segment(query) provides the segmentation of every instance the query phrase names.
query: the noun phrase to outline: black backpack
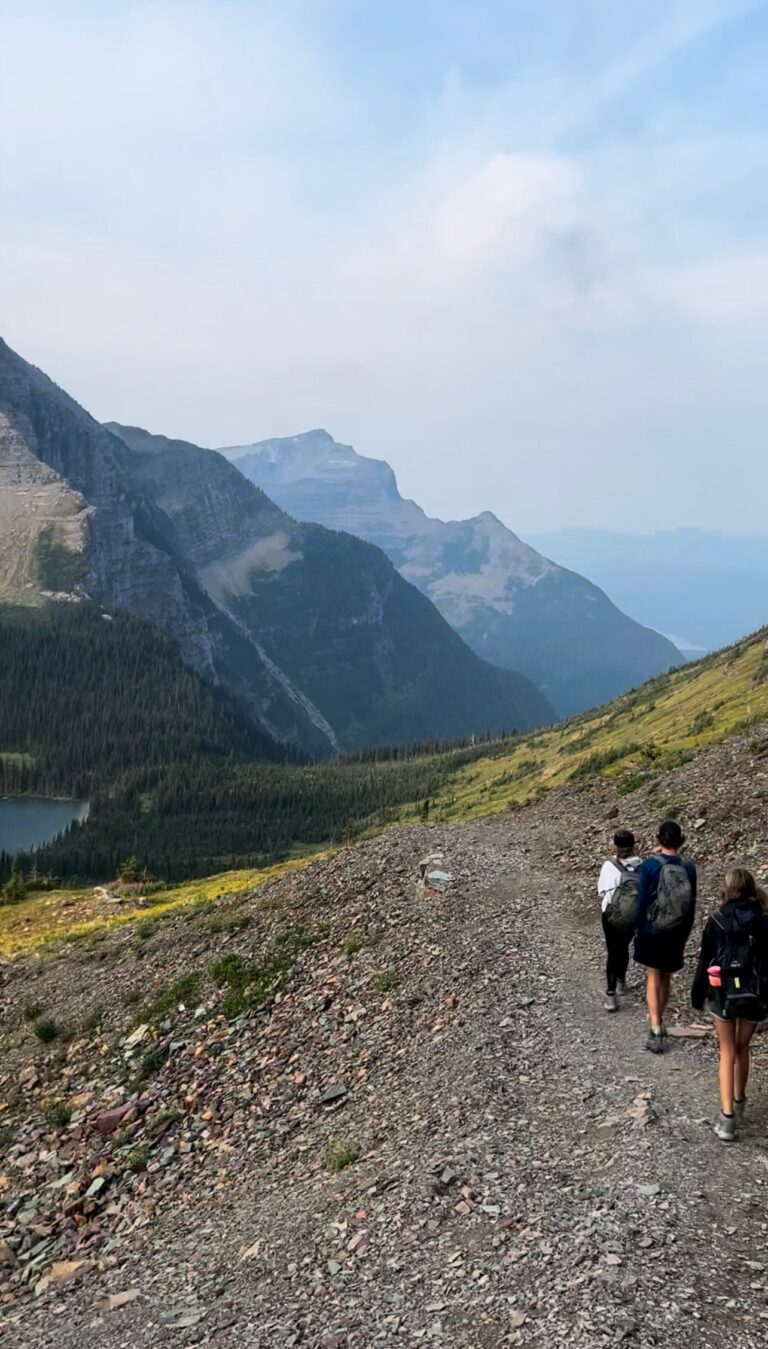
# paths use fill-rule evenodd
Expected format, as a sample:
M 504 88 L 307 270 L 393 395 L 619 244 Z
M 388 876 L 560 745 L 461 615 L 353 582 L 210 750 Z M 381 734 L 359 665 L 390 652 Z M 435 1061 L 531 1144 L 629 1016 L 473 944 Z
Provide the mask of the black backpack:
M 639 863 L 634 867 L 630 868 L 617 858 L 609 861 L 622 873 L 619 883 L 613 893 L 605 911 L 606 920 L 614 927 L 624 930 L 635 927 L 637 920 L 639 888 Z
M 648 911 L 648 917 L 653 927 L 659 932 L 671 932 L 684 925 L 691 917 L 694 904 L 693 886 L 689 874 L 681 861 L 657 855 L 661 865 L 656 896 Z
M 761 1014 L 768 1003 L 768 969 L 765 964 L 764 917 L 760 908 L 754 905 L 733 903 L 713 914 L 713 920 L 718 930 L 717 962 L 720 967 L 721 990 L 720 997 L 727 1013 L 736 1018 L 754 1019 L 749 1012 Z

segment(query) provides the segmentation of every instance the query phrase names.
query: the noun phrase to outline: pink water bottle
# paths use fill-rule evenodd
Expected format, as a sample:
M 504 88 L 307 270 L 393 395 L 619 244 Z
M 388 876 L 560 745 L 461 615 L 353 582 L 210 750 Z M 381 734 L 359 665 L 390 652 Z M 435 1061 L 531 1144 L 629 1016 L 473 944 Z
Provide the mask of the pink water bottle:
M 721 967 L 718 965 L 714 965 L 708 968 L 707 973 L 709 978 L 709 982 L 712 987 L 718 988 L 722 986 L 721 975 Z

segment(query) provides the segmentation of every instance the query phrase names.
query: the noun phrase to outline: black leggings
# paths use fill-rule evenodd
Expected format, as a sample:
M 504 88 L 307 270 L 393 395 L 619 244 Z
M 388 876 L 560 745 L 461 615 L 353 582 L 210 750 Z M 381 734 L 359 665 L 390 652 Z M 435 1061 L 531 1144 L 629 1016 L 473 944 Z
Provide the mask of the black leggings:
M 629 948 L 634 934 L 632 928 L 618 928 L 612 925 L 603 913 L 602 922 L 607 951 L 606 970 L 606 986 L 609 993 L 615 992 L 618 980 L 625 980 L 629 961 Z

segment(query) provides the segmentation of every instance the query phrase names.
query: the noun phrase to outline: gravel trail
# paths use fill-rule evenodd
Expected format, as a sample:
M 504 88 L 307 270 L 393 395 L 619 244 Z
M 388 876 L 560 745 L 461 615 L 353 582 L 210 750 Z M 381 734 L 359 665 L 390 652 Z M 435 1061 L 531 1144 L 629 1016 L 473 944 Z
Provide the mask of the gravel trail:
M 319 893 L 339 933 L 377 928 L 377 945 L 350 961 L 310 951 L 284 1002 L 242 1035 L 237 1055 L 266 1076 L 279 1058 L 269 1103 L 238 1112 L 200 1167 L 79 1285 L 10 1309 L 2 1344 L 39 1349 L 55 1336 L 59 1349 L 118 1349 L 209 1344 L 225 1349 L 334 1349 L 427 1344 L 470 1349 L 637 1346 L 641 1349 L 758 1349 L 768 1339 L 767 1094 L 760 1069 L 767 1050 L 758 1043 L 748 1122 L 738 1146 L 726 1149 L 712 1134 L 716 1089 L 714 1039 L 672 1039 L 663 1058 L 647 1054 L 640 972 L 630 966 L 630 991 L 617 1016 L 602 1011 L 602 938 L 594 879 L 606 830 L 602 801 L 574 797 L 559 804 L 461 826 L 425 826 L 397 831 L 285 882 L 287 897 Z M 289 1070 L 345 1086 L 336 1102 L 293 1100 L 270 1116 Z M 445 896 L 424 897 L 413 884 L 419 856 L 438 848 L 455 880 Z M 361 1159 L 333 1175 L 321 1161 L 329 1138 L 355 1140 Z M 393 970 L 392 988 L 369 998 L 363 961 Z M 673 1017 L 682 1026 L 700 1019 L 686 1008 L 688 972 L 678 977 Z M 106 1311 L 104 1297 L 128 1290 L 137 1295 L 127 1306 Z M 557 849 L 566 818 L 574 856 L 564 864 Z M 582 826 L 596 835 L 591 849 L 577 835 Z

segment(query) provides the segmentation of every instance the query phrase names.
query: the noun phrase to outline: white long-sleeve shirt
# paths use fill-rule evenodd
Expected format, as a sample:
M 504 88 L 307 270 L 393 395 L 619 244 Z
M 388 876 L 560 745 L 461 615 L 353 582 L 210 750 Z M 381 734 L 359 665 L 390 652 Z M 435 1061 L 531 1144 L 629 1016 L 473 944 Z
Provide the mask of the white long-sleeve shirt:
M 609 859 L 603 863 L 597 885 L 598 892 L 601 898 L 601 912 L 605 912 L 613 896 L 621 883 L 622 873 L 621 869 L 615 860 Z M 624 868 L 633 871 L 638 869 L 643 862 L 636 855 L 622 860 Z

